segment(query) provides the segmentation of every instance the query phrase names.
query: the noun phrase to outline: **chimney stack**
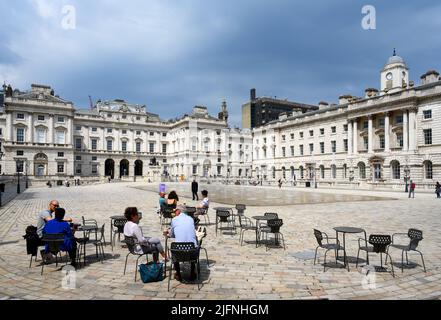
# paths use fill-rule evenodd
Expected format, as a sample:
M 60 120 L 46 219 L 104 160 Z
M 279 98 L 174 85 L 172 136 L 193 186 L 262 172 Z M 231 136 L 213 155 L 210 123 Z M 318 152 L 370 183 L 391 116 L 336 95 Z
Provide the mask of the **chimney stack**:
M 427 72 L 422 76 L 421 75 L 422 85 L 428 84 L 439 81 L 439 74 L 438 72 L 434 70 L 431 70 Z
M 252 102 L 256 100 L 256 89 L 254 88 L 253 89 L 252 88 L 250 92 L 250 96 L 251 102 Z

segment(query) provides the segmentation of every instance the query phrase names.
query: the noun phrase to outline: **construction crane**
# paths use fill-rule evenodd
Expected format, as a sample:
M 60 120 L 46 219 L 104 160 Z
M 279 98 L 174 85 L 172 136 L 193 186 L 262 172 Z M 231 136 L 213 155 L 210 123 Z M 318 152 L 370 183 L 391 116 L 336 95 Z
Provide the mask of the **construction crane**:
M 89 94 L 89 97 L 90 107 L 92 111 L 94 107 L 93 101 L 91 96 Z

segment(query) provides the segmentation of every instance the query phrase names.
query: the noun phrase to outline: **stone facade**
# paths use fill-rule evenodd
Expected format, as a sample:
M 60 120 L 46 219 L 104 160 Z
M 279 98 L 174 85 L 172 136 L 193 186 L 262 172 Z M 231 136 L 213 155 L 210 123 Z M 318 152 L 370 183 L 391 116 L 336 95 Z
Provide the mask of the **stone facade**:
M 275 121 L 254 131 L 253 150 L 253 173 L 261 180 L 276 181 L 281 178 L 301 185 L 371 187 L 401 188 L 412 179 L 421 187 L 433 189 L 436 181 L 441 180 L 441 83 L 438 72 L 431 71 L 424 75 L 420 86 L 416 86 L 409 79 L 408 68 L 403 59 L 395 55 L 389 59 L 381 74 L 381 91 L 374 89 L 367 89 L 365 98 L 353 97 L 349 95 L 341 96 L 338 105 L 329 105 L 325 102 L 320 103 L 320 110 Z

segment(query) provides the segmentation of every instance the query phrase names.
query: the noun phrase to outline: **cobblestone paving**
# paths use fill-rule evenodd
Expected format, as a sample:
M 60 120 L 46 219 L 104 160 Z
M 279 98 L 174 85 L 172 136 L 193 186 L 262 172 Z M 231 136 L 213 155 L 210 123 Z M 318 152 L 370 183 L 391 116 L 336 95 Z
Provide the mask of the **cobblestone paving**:
M 161 228 L 156 213 L 157 195 L 152 192 L 138 189 L 142 184 L 120 184 L 52 189 L 30 189 L 16 198 L 0 210 L 0 299 L 130 299 L 139 300 L 162 299 L 329 299 L 441 299 L 441 253 L 439 249 L 441 242 L 441 200 L 434 199 L 433 195 L 418 195 L 416 200 L 406 199 L 403 194 L 348 191 L 336 191 L 343 194 L 363 194 L 373 196 L 399 198 L 395 201 L 385 200 L 292 206 L 248 207 L 246 216 L 260 215 L 266 212 L 278 212 L 285 223 L 282 229 L 288 250 L 257 248 L 252 244 L 240 245 L 237 236 L 215 234 L 213 225 L 207 228 L 209 233 L 205 243 L 212 266 L 209 270 L 202 258 L 202 277 L 204 284 L 199 292 L 196 284 L 180 284 L 173 280 L 171 292 L 167 292 L 167 281 L 151 284 L 134 283 L 134 259 L 129 257 L 128 274 L 123 275 L 126 250 L 119 245 L 113 251 L 109 245 L 105 248 L 106 260 L 103 264 L 94 260 L 76 274 L 76 290 L 64 289 L 62 285 L 63 274 L 52 265 L 45 268 L 44 276 L 40 275 L 40 262 L 34 263 L 29 270 L 29 258 L 26 254 L 26 244 L 22 237 L 26 226 L 36 223 L 36 214 L 45 208 L 52 198 L 58 199 L 72 217 L 79 221 L 82 215 L 95 219 L 101 224 L 106 223 L 106 236 L 108 241 L 110 216 L 122 213 L 127 206 L 136 206 L 145 214 L 141 224 L 147 235 L 161 237 Z M 323 253 L 319 253 L 319 262 L 315 267 L 309 258 L 316 245 L 312 230 L 317 227 L 331 235 L 335 235 L 332 227 L 342 225 L 365 227 L 368 234 L 406 232 L 411 226 L 423 230 L 425 238 L 420 247 L 426 258 L 427 274 L 421 269 L 419 255 L 410 255 L 411 266 L 401 273 L 400 266 L 401 252 L 392 251 L 395 264 L 396 278 L 388 273 L 376 273 L 376 289 L 364 289 L 362 285 L 363 275 L 352 263 L 350 272 L 342 268 L 332 267 L 323 272 Z M 357 236 L 347 236 L 348 255 L 352 257 L 357 253 Z M 94 248 L 89 246 L 90 259 L 94 259 Z M 371 264 L 379 264 L 379 259 L 372 255 Z M 246 240 L 252 241 L 254 233 L 246 233 Z M 266 188 L 268 194 L 274 194 L 276 189 Z M 210 215 L 213 223 L 215 212 L 211 210 Z M 181 198 L 188 204 L 192 203 L 191 199 Z M 212 203 L 212 207 L 223 204 Z

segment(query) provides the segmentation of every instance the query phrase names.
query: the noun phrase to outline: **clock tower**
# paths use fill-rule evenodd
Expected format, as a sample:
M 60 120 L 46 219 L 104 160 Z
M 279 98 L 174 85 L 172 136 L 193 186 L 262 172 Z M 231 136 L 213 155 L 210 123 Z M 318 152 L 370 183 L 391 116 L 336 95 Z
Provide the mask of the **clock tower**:
M 394 53 L 392 57 L 390 57 L 387 63 L 381 73 L 381 94 L 384 94 L 396 92 L 405 89 L 409 86 L 409 69 L 406 64 L 403 58 L 398 57 L 394 48 Z

